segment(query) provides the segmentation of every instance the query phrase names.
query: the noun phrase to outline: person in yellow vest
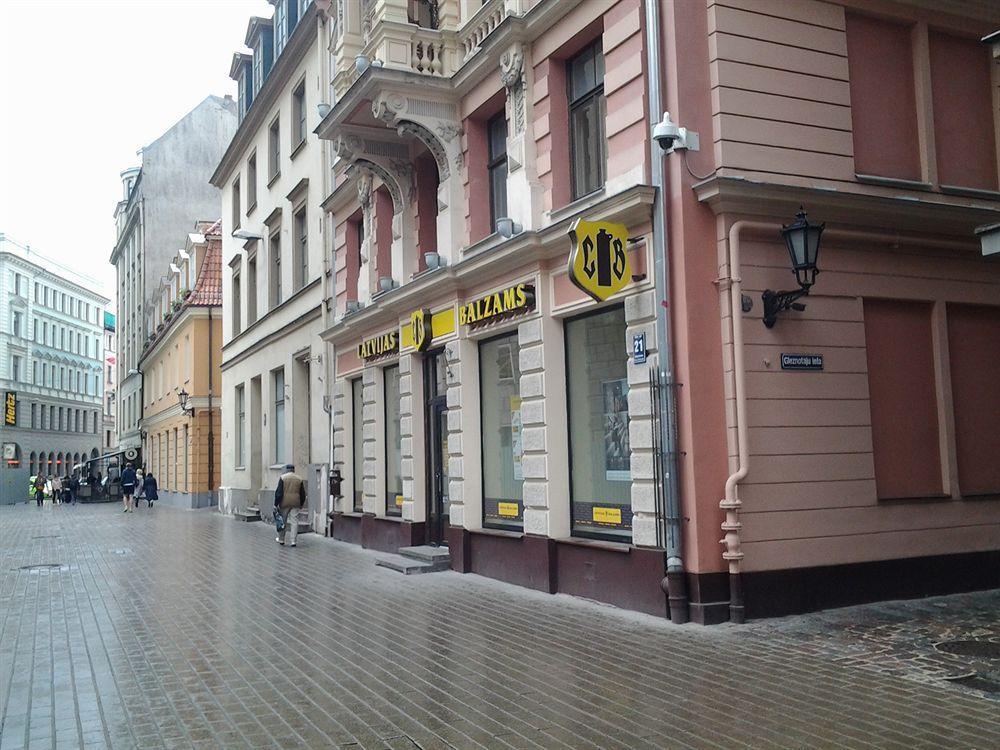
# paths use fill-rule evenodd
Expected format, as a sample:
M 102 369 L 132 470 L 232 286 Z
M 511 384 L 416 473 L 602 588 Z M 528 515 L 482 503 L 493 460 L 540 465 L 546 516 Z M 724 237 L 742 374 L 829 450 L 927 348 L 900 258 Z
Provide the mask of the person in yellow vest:
M 301 477 L 296 474 L 294 465 L 287 463 L 285 473 L 279 478 L 275 491 L 274 499 L 275 513 L 280 513 L 285 521 L 278 533 L 276 540 L 280 545 L 285 545 L 286 533 L 289 537 L 289 546 L 296 547 L 296 541 L 299 509 L 306 505 L 306 490 L 305 483 Z

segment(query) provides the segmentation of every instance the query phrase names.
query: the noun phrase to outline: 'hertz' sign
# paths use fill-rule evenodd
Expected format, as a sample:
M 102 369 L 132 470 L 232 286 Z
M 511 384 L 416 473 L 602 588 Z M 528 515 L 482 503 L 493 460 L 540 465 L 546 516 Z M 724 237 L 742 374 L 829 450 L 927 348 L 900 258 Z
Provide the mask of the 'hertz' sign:
M 7 391 L 5 395 L 5 406 L 4 421 L 5 425 L 16 426 L 17 404 L 17 396 L 16 392 L 11 392 Z
M 532 284 L 520 283 L 518 284 L 484 296 L 469 302 L 459 307 L 459 324 L 473 327 L 529 310 L 535 306 L 535 289 Z

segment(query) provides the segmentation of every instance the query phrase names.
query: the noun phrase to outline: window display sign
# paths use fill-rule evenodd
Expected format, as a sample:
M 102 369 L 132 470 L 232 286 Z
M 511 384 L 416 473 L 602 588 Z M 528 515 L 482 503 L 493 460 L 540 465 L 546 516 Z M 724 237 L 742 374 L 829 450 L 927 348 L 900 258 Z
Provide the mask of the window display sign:
M 371 338 L 363 340 L 358 347 L 358 355 L 363 360 L 368 361 L 399 352 L 399 338 L 395 330 L 390 332 Z
M 598 222 L 578 219 L 571 226 L 569 231 L 572 247 L 568 264 L 569 277 L 576 286 L 597 301 L 603 301 L 620 291 L 631 282 L 631 271 L 626 246 L 628 242 L 628 230 L 625 225 L 609 222 Z
M 17 393 L 8 391 L 5 396 L 5 409 L 4 424 L 13 426 L 16 425 L 17 399 Z
M 812 354 L 795 354 L 781 353 L 781 369 L 786 370 L 815 371 L 819 371 L 823 370 L 823 356 Z
M 626 378 L 602 382 L 602 388 L 604 403 L 604 438 L 605 478 L 610 481 L 631 481 L 630 466 L 630 450 L 628 430 L 628 406 L 627 402 L 628 384 Z
M 515 285 L 487 295 L 467 303 L 459 307 L 459 324 L 472 327 L 505 318 L 534 308 L 535 302 L 535 289 L 533 284 L 520 283 Z

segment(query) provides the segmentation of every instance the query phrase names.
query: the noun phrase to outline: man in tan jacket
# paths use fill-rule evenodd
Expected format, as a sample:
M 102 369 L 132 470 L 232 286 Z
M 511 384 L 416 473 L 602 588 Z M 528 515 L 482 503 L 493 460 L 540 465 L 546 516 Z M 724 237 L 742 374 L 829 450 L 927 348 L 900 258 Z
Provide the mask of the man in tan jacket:
M 286 533 L 290 535 L 289 546 L 296 547 L 296 541 L 299 509 L 305 506 L 306 500 L 306 488 L 304 480 L 296 474 L 294 465 L 287 463 L 285 472 L 279 479 L 275 490 L 274 503 L 276 512 L 280 512 L 284 519 L 284 525 L 275 540 L 281 545 L 285 544 Z

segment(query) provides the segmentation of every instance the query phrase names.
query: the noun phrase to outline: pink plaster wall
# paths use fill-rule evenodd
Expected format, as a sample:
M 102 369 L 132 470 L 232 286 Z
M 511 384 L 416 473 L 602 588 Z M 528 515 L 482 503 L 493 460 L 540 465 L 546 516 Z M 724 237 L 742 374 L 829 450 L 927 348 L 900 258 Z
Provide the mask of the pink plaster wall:
M 393 202 L 390 194 L 384 185 L 374 191 L 373 198 L 374 207 L 372 220 L 375 225 L 375 239 L 376 249 L 375 256 L 376 280 L 379 278 L 392 276 L 391 250 L 392 240 L 392 228 Z

